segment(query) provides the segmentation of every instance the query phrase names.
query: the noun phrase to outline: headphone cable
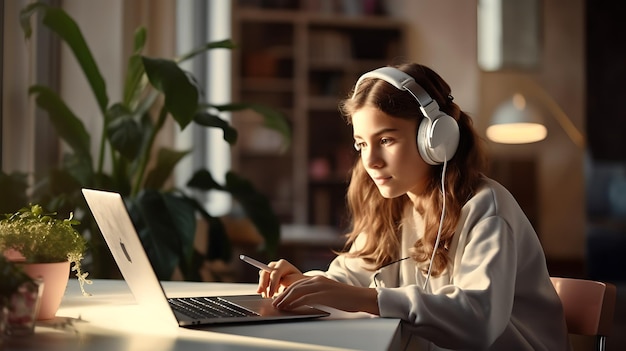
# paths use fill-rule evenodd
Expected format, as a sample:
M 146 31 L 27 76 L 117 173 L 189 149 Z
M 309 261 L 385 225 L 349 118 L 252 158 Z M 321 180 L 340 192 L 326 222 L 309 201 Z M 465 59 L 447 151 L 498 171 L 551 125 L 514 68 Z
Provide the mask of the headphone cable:
M 425 290 L 430 278 L 434 259 L 439 245 L 442 229 L 443 221 L 445 217 L 446 204 L 445 181 L 445 177 L 447 165 L 447 157 L 444 158 L 442 173 L 441 182 L 441 187 L 443 199 L 443 203 L 439 226 L 438 231 L 431 258 L 425 282 L 424 281 L 423 289 Z

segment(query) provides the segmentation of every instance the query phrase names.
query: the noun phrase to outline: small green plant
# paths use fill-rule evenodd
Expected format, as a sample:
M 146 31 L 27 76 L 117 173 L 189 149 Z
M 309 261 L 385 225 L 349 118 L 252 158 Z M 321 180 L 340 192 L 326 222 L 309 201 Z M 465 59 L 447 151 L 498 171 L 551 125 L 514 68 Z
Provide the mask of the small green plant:
M 6 252 L 12 250 L 20 253 L 27 263 L 51 263 L 69 261 L 72 268 L 80 282 L 81 289 L 85 295 L 84 284 L 90 282 L 86 279 L 88 272 L 82 272 L 81 264 L 86 248 L 86 242 L 82 235 L 73 227 L 80 223 L 72 217 L 72 213 L 68 219 L 58 219 L 53 217 L 56 213 L 45 213 L 41 205 L 35 204 L 23 208 L 12 214 L 5 214 L 5 218 L 0 221 L 0 252 Z
M 0 284 L 0 306 L 9 306 L 9 301 L 12 295 L 17 292 L 20 286 L 27 283 L 32 283 L 33 279 L 21 270 L 19 266 L 14 263 L 9 261 L 2 255 L 0 255 L 0 280 L 3 284 Z

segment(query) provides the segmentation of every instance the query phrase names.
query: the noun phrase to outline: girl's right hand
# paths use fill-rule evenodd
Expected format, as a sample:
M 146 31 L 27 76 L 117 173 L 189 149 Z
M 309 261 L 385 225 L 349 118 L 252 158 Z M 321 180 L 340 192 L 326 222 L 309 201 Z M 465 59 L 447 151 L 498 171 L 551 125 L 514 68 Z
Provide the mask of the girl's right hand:
M 261 293 L 263 297 L 267 297 L 270 298 L 275 296 L 280 291 L 297 281 L 307 277 L 302 274 L 303 273 L 286 260 L 281 259 L 278 261 L 271 262 L 267 265 L 274 269 L 270 272 L 262 270 L 259 271 L 259 281 L 257 291 L 257 293 Z

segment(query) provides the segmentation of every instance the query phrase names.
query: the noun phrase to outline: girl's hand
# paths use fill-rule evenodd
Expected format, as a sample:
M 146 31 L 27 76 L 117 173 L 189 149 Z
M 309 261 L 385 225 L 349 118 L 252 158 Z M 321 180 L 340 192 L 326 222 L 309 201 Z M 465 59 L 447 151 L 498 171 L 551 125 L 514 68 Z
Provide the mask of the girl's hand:
M 259 281 L 257 291 L 257 293 L 261 293 L 263 297 L 274 297 L 279 290 L 279 289 L 288 287 L 295 282 L 306 277 L 294 266 L 286 260 L 281 259 L 281 260 L 275 262 L 271 262 L 267 265 L 274 269 L 270 272 L 262 270 L 259 271 Z
M 349 312 L 367 312 L 372 314 L 379 315 L 379 311 L 377 299 L 377 290 L 372 288 L 358 287 L 338 282 L 322 276 L 317 276 L 311 277 L 305 276 L 301 279 L 291 284 L 279 295 L 273 300 L 273 305 L 278 308 L 287 310 L 296 308 L 305 305 L 323 305 Z

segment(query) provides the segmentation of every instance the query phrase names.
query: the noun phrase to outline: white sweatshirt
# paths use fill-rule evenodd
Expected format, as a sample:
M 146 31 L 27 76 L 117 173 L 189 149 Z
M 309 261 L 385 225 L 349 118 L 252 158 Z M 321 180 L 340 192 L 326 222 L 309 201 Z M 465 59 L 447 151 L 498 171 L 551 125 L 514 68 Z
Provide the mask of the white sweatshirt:
M 549 278 L 543 251 L 537 236 L 526 216 L 510 193 L 495 181 L 485 178 L 484 186 L 463 207 L 455 235 L 449 249 L 451 264 L 443 274 L 437 277 L 431 277 L 425 289 L 423 287 L 426 277 L 409 258 L 382 268 L 377 273 L 367 269 L 368 265 L 361 258 L 347 258 L 343 254 L 334 259 L 327 272 L 309 272 L 306 274 L 322 274 L 337 281 L 357 286 L 376 287 L 378 294 L 379 316 L 403 319 L 403 333 L 407 349 L 428 350 L 462 349 L 469 350 L 570 350 L 561 304 Z M 424 233 L 422 217 L 409 207 L 403 220 L 400 258 L 409 256 L 409 249 Z M 367 234 L 363 233 L 357 239 L 352 250 L 362 245 Z M 374 282 L 375 274 L 378 287 Z

